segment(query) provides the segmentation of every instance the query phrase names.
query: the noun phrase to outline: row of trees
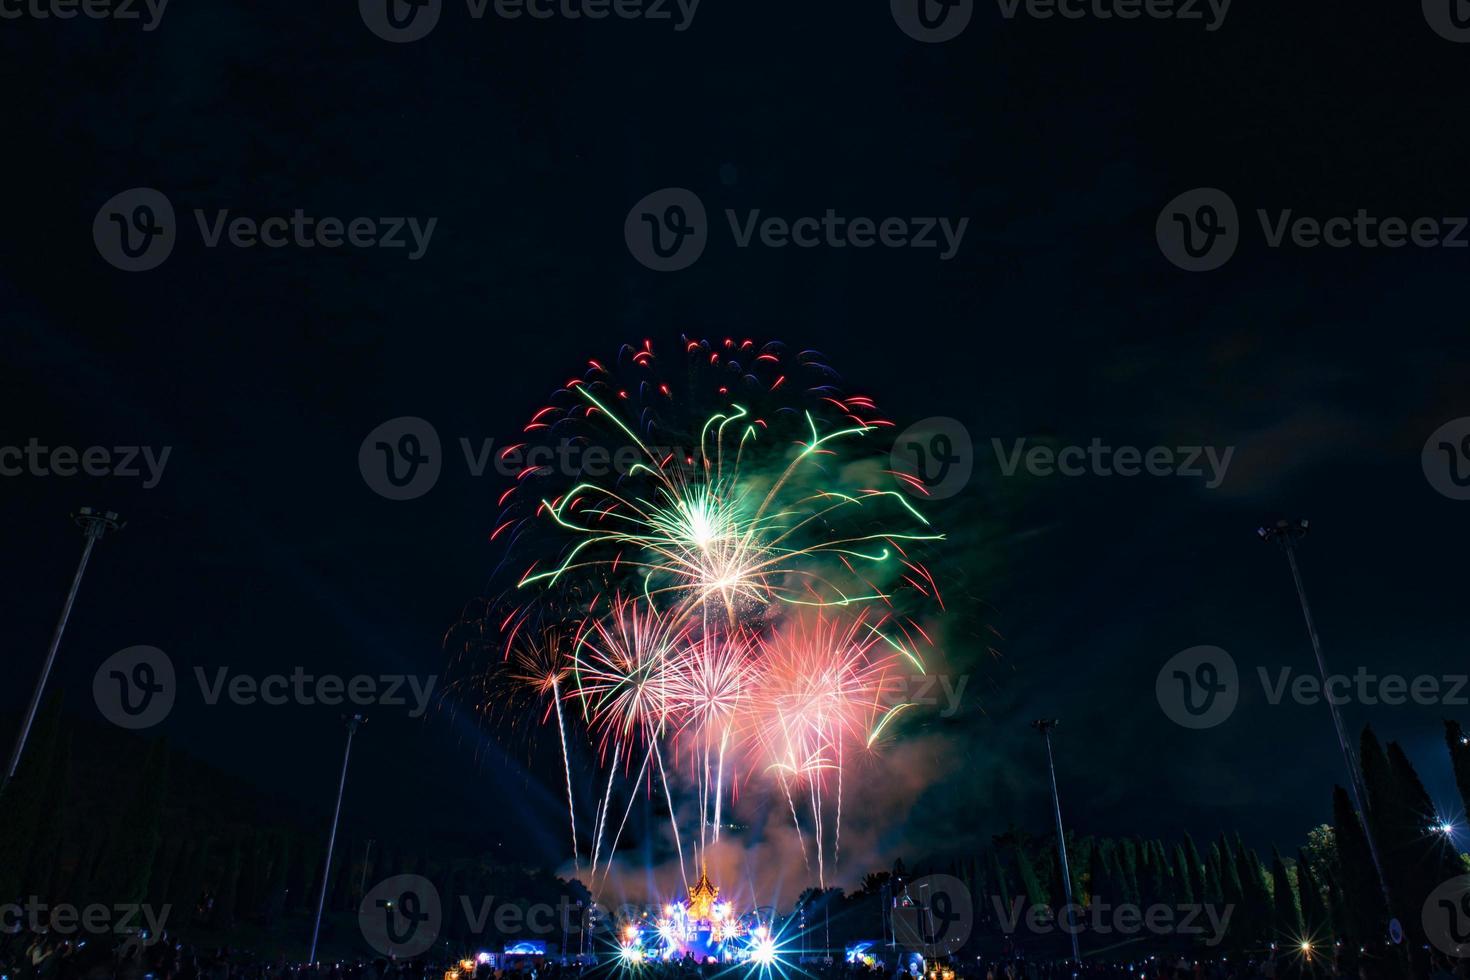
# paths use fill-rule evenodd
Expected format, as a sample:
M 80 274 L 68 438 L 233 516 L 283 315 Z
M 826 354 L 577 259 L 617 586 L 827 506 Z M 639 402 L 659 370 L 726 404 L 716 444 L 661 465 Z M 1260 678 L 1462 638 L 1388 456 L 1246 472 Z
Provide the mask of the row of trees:
M 328 812 L 301 811 L 298 806 L 273 804 L 171 748 L 165 740 L 127 737 L 101 754 L 106 761 L 78 759 L 72 753 L 74 729 L 54 699 L 43 707 L 17 777 L 0 798 L 0 902 L 38 900 L 48 906 L 141 903 L 168 910 L 167 928 L 206 944 L 229 944 L 242 937 L 291 953 L 304 953 L 321 888 Z M 496 906 L 591 902 L 581 884 L 561 881 L 547 872 L 476 855 L 440 854 L 371 837 L 361 829 L 345 826 L 335 848 L 326 897 L 325 940 L 338 936 L 346 948 L 362 952 L 355 917 L 365 891 L 391 875 L 417 873 L 433 881 L 448 905 L 442 938 L 452 943 L 472 944 L 475 921 L 494 930 L 495 920 L 458 914 L 460 896 L 473 896 L 477 914 L 482 897 L 494 896 Z
M 1466 856 L 1458 852 L 1448 823 L 1438 814 L 1412 763 L 1397 742 L 1383 746 L 1370 728 L 1363 729 L 1358 752 L 1368 813 L 1366 827 L 1342 786 L 1333 788 L 1333 823 L 1314 828 L 1293 854 L 1284 855 L 1275 847 L 1264 857 L 1236 835 L 1222 834 L 1203 848 L 1189 834 L 1176 841 L 1067 836 L 1074 902 L 1090 911 L 1125 904 L 1141 907 L 1207 905 L 1232 912 L 1218 951 L 1267 954 L 1272 946 L 1301 953 L 1305 943 L 1318 955 L 1339 947 L 1351 960 L 1359 950 L 1370 950 L 1394 963 L 1405 958 L 1388 952 L 1391 919 L 1397 919 L 1405 937 L 1398 949 L 1411 951 L 1412 961 L 1401 964 L 1424 976 L 1426 941 L 1420 914 L 1431 891 L 1443 883 L 1470 871 Z M 991 848 L 943 868 L 966 882 L 976 907 L 976 943 L 983 945 L 1012 931 L 1016 913 L 1038 907 L 1057 913 L 1066 902 L 1055 835 L 1035 839 L 1016 829 L 993 838 Z M 1445 740 L 1466 811 L 1470 813 L 1470 741 L 1456 722 L 1447 722 Z M 1210 936 L 1153 935 L 1146 938 L 1156 948 L 1200 950 Z M 1026 935 L 1024 927 L 1010 936 L 1064 953 L 1068 939 L 1057 930 L 1047 930 L 1047 938 Z M 1083 931 L 1083 947 L 1117 943 L 1119 936 L 1090 937 Z M 1369 845 L 1370 833 L 1383 870 L 1381 882 Z M 872 891 L 884 876 L 871 876 L 863 891 Z
M 206 931 L 221 940 L 245 926 L 278 937 L 282 948 L 294 949 L 304 936 L 324 875 L 322 833 L 326 816 L 270 807 L 157 740 L 132 744 L 132 764 L 78 768 L 58 701 L 45 706 L 18 777 L 0 800 L 0 896 L 35 896 L 49 903 L 141 902 L 170 907 L 169 926 L 176 931 Z M 1220 949 L 1245 953 L 1277 945 L 1382 949 L 1391 916 L 1403 925 L 1409 948 L 1423 948 L 1420 910 L 1432 889 L 1467 870 L 1409 759 L 1395 742 L 1384 746 L 1365 728 L 1358 751 L 1369 811 L 1366 827 L 1341 786 L 1333 792 L 1333 824 L 1315 828 L 1293 853 L 1262 855 L 1231 833 L 1202 845 L 1187 834 L 1178 840 L 1077 836 L 1067 838 L 1074 901 L 1090 910 L 1121 906 L 1206 906 L 1232 910 Z M 489 896 L 523 906 L 591 899 L 579 884 L 483 857 L 425 853 L 419 843 L 399 848 L 349 831 L 339 841 L 327 888 L 328 921 L 355 913 L 365 890 L 389 875 L 415 872 L 431 879 L 451 904 L 460 896 Z M 980 852 L 931 869 L 948 871 L 968 884 L 975 911 L 972 945 L 1020 941 L 1062 952 L 1067 938 L 1053 929 L 1043 937 L 1017 925 L 1035 910 L 1061 910 L 1065 897 L 1055 835 L 1032 836 L 1013 827 Z M 885 909 L 905 885 L 902 867 L 869 876 L 855 893 L 807 893 L 800 903 L 810 917 L 818 912 L 832 944 L 885 934 Z M 1470 812 L 1470 739 L 1451 721 L 1445 737 L 1457 783 Z M 473 943 L 469 916 L 449 914 L 442 935 L 452 943 Z M 1152 935 L 1143 940 L 1159 948 L 1200 947 L 1211 936 Z M 1370 833 L 1382 860 L 1382 884 L 1368 845 Z M 1083 932 L 1084 951 L 1098 942 Z

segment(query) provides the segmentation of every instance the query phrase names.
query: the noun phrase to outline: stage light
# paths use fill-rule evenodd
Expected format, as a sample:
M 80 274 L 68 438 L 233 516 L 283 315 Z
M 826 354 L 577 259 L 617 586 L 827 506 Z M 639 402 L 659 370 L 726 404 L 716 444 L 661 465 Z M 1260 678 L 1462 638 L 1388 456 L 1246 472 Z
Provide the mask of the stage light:
M 768 967 L 775 963 L 777 958 L 776 942 L 768 938 L 760 938 L 751 946 L 751 961 L 759 966 Z

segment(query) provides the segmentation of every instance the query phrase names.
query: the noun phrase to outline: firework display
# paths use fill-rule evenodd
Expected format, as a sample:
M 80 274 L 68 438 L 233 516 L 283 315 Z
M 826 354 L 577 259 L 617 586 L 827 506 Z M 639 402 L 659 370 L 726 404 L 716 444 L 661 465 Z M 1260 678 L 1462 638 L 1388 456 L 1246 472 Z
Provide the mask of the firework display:
M 666 797 L 673 848 L 695 905 L 666 923 L 667 931 L 693 935 L 695 920 L 720 933 L 727 925 L 699 906 L 709 849 L 719 841 L 734 794 L 762 790 L 791 818 L 805 859 L 820 884 L 840 854 L 844 776 L 850 766 L 897 732 L 896 718 L 908 705 L 893 690 L 902 673 L 924 672 L 943 596 L 921 557 L 944 537 L 925 517 L 913 479 L 889 468 L 891 428 L 869 397 L 847 393 L 819 354 L 751 340 L 684 340 L 682 351 L 655 353 L 652 343 L 624 347 L 611 362 L 592 360 L 529 418 L 520 441 L 498 451 L 513 475 L 491 538 L 506 549 L 500 575 L 505 584 L 494 622 L 498 662 L 486 681 L 488 698 L 532 699 L 560 741 L 574 862 L 595 890 L 608 874 L 637 789 Z M 575 799 L 571 745 L 590 753 L 599 766 L 596 800 Z

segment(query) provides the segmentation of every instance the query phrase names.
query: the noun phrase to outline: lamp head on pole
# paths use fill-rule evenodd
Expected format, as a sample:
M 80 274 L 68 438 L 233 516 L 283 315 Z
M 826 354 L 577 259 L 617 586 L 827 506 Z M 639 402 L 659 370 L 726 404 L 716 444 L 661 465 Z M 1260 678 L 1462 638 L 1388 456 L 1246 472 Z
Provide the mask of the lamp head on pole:
M 1278 544 L 1284 547 L 1291 547 L 1298 541 L 1305 537 L 1309 529 L 1309 522 L 1305 519 L 1279 520 L 1274 525 L 1258 527 L 1257 534 L 1265 542 Z
M 1056 727 L 1059 722 L 1055 719 L 1047 719 L 1043 718 L 1032 721 L 1031 726 L 1044 736 L 1049 735 L 1050 731 Z
M 71 515 L 73 521 L 89 537 L 100 538 L 107 531 L 115 531 L 120 530 L 125 526 L 125 522 L 121 520 L 117 512 L 111 511 L 103 511 L 90 507 L 80 507 L 77 512 Z

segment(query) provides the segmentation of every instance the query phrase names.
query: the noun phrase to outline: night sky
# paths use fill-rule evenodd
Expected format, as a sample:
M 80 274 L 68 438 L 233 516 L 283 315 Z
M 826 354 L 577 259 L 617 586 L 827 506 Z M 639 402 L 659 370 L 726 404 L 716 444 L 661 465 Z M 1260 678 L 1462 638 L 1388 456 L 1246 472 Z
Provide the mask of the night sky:
M 442 639 L 501 556 L 488 539 L 505 479 L 469 473 L 458 440 L 509 442 L 551 389 L 631 341 L 676 355 L 681 334 L 812 347 L 903 425 L 937 415 L 961 420 L 977 448 L 972 482 L 935 511 L 953 546 L 931 562 L 956 599 L 946 630 L 946 669 L 970 678 L 959 713 L 910 722 L 928 785 L 916 800 L 892 798 L 891 854 L 946 854 L 1016 825 L 1047 828 L 1042 745 L 1026 722 L 1052 714 L 1066 820 L 1078 833 L 1211 836 L 1238 827 L 1255 846 L 1294 848 L 1329 812 L 1343 770 L 1325 705 L 1268 704 L 1255 668 L 1313 670 L 1286 561 L 1253 532 L 1282 516 L 1311 518 L 1302 567 L 1334 671 L 1464 674 L 1462 564 L 1470 506 L 1435 491 L 1421 467 L 1421 448 L 1439 425 L 1470 414 L 1462 291 L 1470 250 L 1270 247 L 1255 212 L 1449 218 L 1470 213 L 1462 98 L 1470 47 L 1436 36 L 1417 5 L 1234 4 L 1216 31 L 1202 21 L 1005 18 L 1000 5 L 979 2 L 960 36 L 929 45 L 907 37 L 884 4 L 700 4 L 686 30 L 673 21 L 473 18 L 452 0 L 427 38 L 393 45 L 371 33 L 352 3 L 175 3 L 152 30 L 116 20 L 11 18 L 0 24 L 9 196 L 0 242 L 6 395 L 0 445 L 171 447 L 162 478 L 3 476 L 7 682 L 0 689 L 7 752 L 82 545 L 66 514 L 82 504 L 119 509 L 130 525 L 96 552 L 53 679 L 78 717 L 97 723 L 92 674 L 112 652 L 141 643 L 166 650 L 180 671 L 443 673 Z M 505 847 L 549 863 L 566 857 L 556 760 L 515 732 L 496 737 L 437 708 L 418 720 L 379 710 L 359 740 L 346 808 L 359 827 Z M 340 708 L 206 706 L 191 690 L 156 732 L 302 812 L 327 814 L 342 749 Z M 194 209 L 242 214 L 437 218 L 428 249 L 205 247 Z M 737 247 L 723 212 L 821 216 L 969 218 L 959 250 Z M 991 443 L 1235 448 L 1221 486 L 1188 477 L 1004 476 Z M 1238 710 L 1219 728 L 1189 732 L 1168 720 L 1155 697 L 1155 676 L 1171 655 L 1202 643 L 1229 650 L 1245 679 Z M 656 273 L 631 256 L 622 229 L 633 203 L 662 187 L 690 188 L 709 210 L 709 246 L 689 269 Z M 1239 208 L 1241 245 L 1224 267 L 1194 274 L 1169 263 L 1154 234 L 1164 204 L 1192 187 L 1222 188 Z M 371 429 L 401 415 L 428 419 L 444 443 L 443 475 L 422 498 L 390 502 L 366 486 L 357 453 Z M 103 261 L 92 232 L 103 202 L 132 187 L 156 187 L 178 212 L 176 247 L 159 268 L 126 273 Z M 1456 800 L 1442 744 L 1442 718 L 1470 716 L 1467 706 L 1349 706 L 1346 721 L 1404 744 L 1437 802 Z

